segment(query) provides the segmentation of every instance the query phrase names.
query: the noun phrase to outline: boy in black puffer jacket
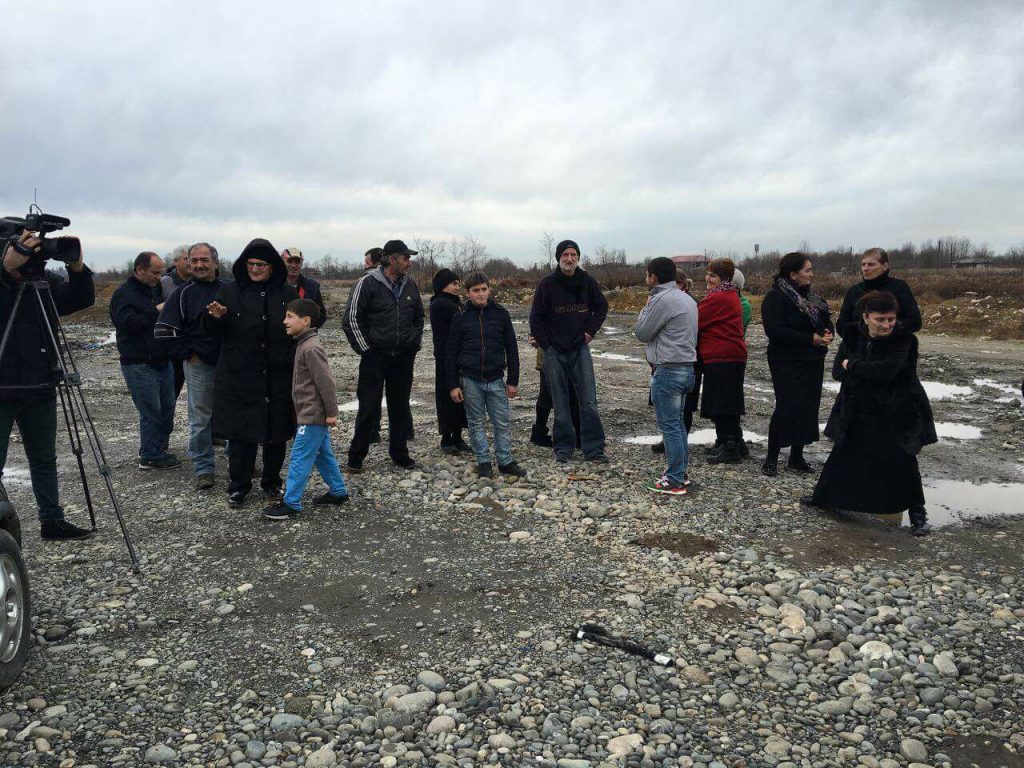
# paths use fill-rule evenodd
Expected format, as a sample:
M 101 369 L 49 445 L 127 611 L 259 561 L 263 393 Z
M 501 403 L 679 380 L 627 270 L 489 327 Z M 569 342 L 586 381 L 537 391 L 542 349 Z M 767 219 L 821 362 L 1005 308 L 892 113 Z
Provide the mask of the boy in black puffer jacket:
M 469 300 L 462 314 L 454 316 L 447 346 L 446 368 L 451 398 L 456 403 L 465 402 L 471 445 L 476 456 L 478 475 L 490 478 L 492 470 L 485 429 L 486 420 L 489 415 L 494 430 L 495 452 L 500 473 L 517 477 L 525 477 L 525 473 L 511 457 L 511 418 L 508 399 L 518 393 L 519 359 L 517 342 L 509 312 L 491 299 L 488 278 L 479 272 L 470 276 L 465 282 Z M 507 364 L 508 371 L 507 384 L 504 377 Z

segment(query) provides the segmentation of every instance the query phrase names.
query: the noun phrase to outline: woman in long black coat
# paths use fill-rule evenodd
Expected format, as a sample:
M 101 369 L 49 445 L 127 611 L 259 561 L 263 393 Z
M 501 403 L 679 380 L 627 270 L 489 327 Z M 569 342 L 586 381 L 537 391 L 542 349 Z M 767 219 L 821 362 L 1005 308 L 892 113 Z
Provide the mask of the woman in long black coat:
M 261 487 L 268 496 L 280 495 L 282 483 L 281 474 L 288 440 L 294 436 L 295 424 L 291 388 L 295 343 L 286 335 L 283 323 L 287 304 L 298 297 L 295 288 L 286 284 L 286 268 L 276 249 L 265 239 L 253 239 L 231 267 L 235 280 L 222 286 L 202 322 L 207 332 L 221 336 L 221 349 L 214 377 L 213 427 L 215 433 L 229 440 L 229 505 L 239 506 L 251 488 L 258 447 L 263 446 Z
M 468 426 L 463 403 L 452 402 L 447 384 L 445 362 L 449 336 L 453 318 L 462 311 L 459 294 L 460 278 L 454 271 L 446 268 L 438 271 L 432 279 L 433 294 L 429 308 L 435 366 L 435 400 L 441 449 L 445 454 L 452 455 L 462 452 L 470 453 L 471 449 L 462 437 L 462 429 Z
M 897 514 L 908 509 L 913 534 L 924 535 L 928 530 L 921 477 L 916 457 L 922 447 L 937 441 L 930 403 L 917 375 L 918 343 L 915 335 L 905 330 L 897 320 L 899 304 L 890 292 L 868 292 L 859 302 L 860 321 L 856 343 L 842 342 L 833 364 L 833 377 L 842 382 L 825 431 L 834 443 L 812 496 L 800 500 L 813 506 L 879 514 Z
M 764 475 L 775 476 L 781 447 L 790 447 L 788 467 L 795 472 L 810 473 L 814 470 L 803 457 L 803 447 L 820 439 L 818 417 L 824 373 L 824 359 L 833 337 L 833 327 L 827 303 L 811 291 L 813 269 L 810 261 L 803 253 L 789 253 L 782 258 L 773 287 L 765 295 L 761 311 L 764 330 L 769 340 L 767 354 L 776 402 L 769 427 L 767 456 L 762 466 Z
M 870 248 L 861 255 L 861 265 L 862 281 L 850 287 L 846 292 L 843 303 L 835 324 L 838 335 L 849 344 L 857 344 L 860 336 L 861 315 L 858 311 L 858 303 L 865 294 L 871 291 L 886 291 L 893 294 L 899 306 L 898 320 L 903 331 L 916 334 L 922 328 L 922 318 L 920 310 L 910 288 L 906 282 L 891 276 L 888 252 L 881 248 Z

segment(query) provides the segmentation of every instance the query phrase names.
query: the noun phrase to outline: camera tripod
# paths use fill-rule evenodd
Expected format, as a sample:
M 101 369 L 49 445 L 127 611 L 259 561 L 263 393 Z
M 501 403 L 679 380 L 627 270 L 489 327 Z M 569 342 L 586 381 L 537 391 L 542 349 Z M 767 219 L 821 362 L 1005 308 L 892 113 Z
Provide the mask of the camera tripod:
M 18 318 L 18 311 L 27 293 L 33 294 L 39 309 L 39 321 L 55 353 L 54 370 L 55 382 L 28 386 L 16 385 L 0 386 L 0 390 L 42 390 L 56 386 L 72 452 L 76 459 L 93 532 L 97 529 L 95 512 L 84 463 L 83 435 L 105 486 L 118 521 L 134 570 L 139 571 L 139 563 L 111 477 L 111 472 L 82 389 L 82 380 L 65 334 L 49 282 L 42 276 L 23 280 L 20 284 L 9 321 L 0 340 L 0 365 Z

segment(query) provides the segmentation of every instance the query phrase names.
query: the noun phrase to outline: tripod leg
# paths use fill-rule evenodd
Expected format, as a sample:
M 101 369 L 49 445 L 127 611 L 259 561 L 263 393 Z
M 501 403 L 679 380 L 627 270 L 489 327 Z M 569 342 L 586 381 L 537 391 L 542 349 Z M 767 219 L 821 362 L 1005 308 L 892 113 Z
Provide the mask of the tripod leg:
M 72 451 L 76 458 L 86 503 L 90 518 L 91 526 L 94 532 L 97 528 L 94 508 L 83 461 L 83 451 L 81 437 L 78 424 L 78 420 L 72 403 L 70 408 L 68 401 L 71 397 L 71 393 L 65 393 L 66 385 L 60 383 L 57 388 Z

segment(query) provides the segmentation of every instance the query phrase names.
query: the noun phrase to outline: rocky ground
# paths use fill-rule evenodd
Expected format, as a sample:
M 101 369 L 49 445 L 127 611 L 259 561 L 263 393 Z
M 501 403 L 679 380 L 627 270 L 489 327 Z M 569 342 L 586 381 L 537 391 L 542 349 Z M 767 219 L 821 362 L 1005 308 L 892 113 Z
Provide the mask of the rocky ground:
M 695 448 L 692 472 L 699 489 L 684 499 L 653 498 L 640 487 L 662 469 L 646 444 L 625 441 L 654 434 L 641 349 L 628 334 L 631 317 L 618 314 L 594 343 L 611 466 L 556 465 L 547 451 L 526 444 L 538 379 L 528 364 L 514 412 L 516 456 L 531 476 L 525 481 L 477 480 L 471 462 L 439 455 L 433 427 L 433 364 L 427 349 L 417 358 L 415 472 L 396 470 L 378 445 L 367 462 L 372 471 L 349 479 L 353 502 L 339 512 L 312 510 L 285 524 L 264 521 L 259 498 L 240 510 L 228 509 L 223 484 L 205 496 L 191 489 L 191 469 L 142 473 L 135 468 L 136 420 L 110 345 L 77 352 L 86 388 L 143 566 L 134 574 L 108 503 L 98 504 L 99 535 L 86 543 L 42 544 L 37 537 L 22 453 L 14 447 L 5 481 L 26 522 L 26 554 L 33 582 L 35 646 L 22 681 L 0 698 L 0 765 L 389 766 L 403 765 L 686 766 L 733 768 L 760 766 L 1024 766 L 1024 609 L 1020 549 L 1024 518 L 987 517 L 913 540 L 898 525 L 809 514 L 796 503 L 814 480 L 784 472 L 770 480 L 757 472 L 771 401 L 762 333 L 753 327 L 747 393 L 753 460 L 735 467 L 709 467 Z M 1024 345 L 926 341 L 921 378 L 962 388 L 935 400 L 936 420 L 971 428 L 926 450 L 920 463 L 928 480 L 988 482 L 976 492 L 1022 482 L 1023 412 L 1012 392 L 1020 382 Z M 676 660 L 668 667 L 570 637 L 585 620 L 631 637 Z M 334 317 L 324 333 L 344 403 L 354 399 L 355 360 Z M 85 518 L 73 462 L 61 457 L 62 485 L 72 518 Z M 76 344 L 101 339 L 110 331 L 96 324 L 69 327 Z M 343 456 L 355 413 L 346 409 L 334 443 Z M 174 442 L 184 456 L 185 412 L 181 405 Z M 525 311 L 515 310 L 525 351 Z M 827 444 L 809 454 L 820 463 Z

